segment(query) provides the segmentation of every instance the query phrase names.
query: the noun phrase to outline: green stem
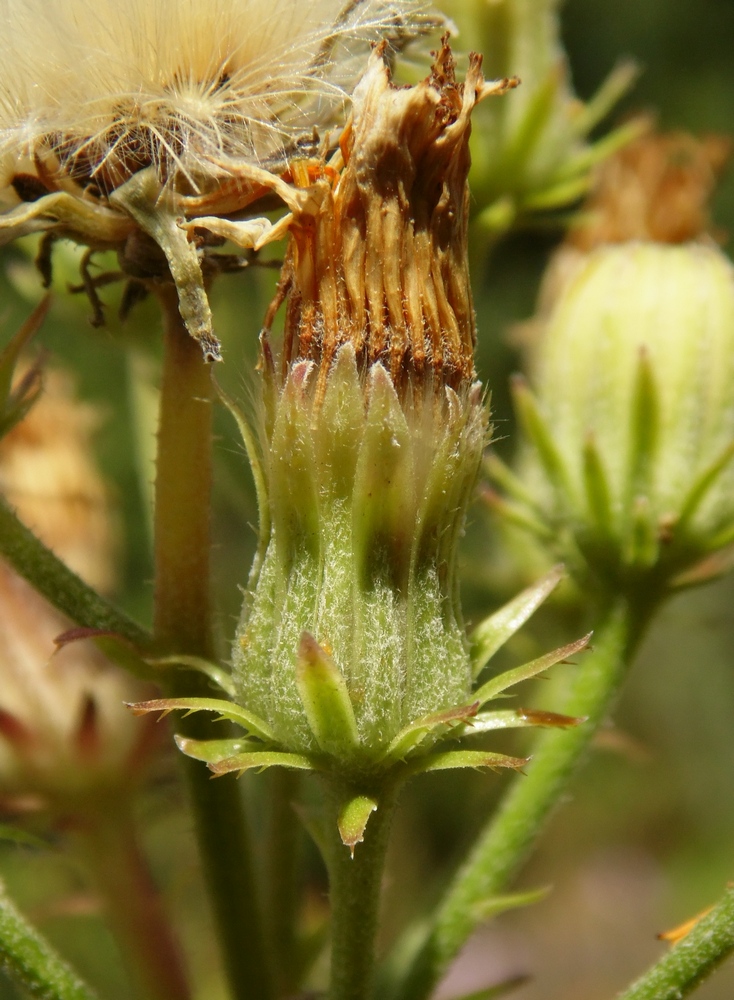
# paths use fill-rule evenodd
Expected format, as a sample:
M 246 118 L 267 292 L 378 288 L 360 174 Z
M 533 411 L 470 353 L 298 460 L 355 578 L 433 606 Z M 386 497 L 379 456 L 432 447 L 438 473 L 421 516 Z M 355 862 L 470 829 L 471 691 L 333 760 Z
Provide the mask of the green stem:
M 594 634 L 593 648 L 574 669 L 578 672 L 563 712 L 575 716 L 587 716 L 587 722 L 571 730 L 547 730 L 538 741 L 526 775 L 518 776 L 451 883 L 433 917 L 427 935 L 394 993 L 402 1000 L 425 1000 L 482 919 L 482 905 L 489 897 L 503 890 L 525 860 L 550 814 L 562 795 L 598 727 L 606 718 L 630 660 L 640 640 L 647 618 L 642 621 L 626 601 L 620 600 L 613 604 Z
M 116 633 L 137 648 L 145 649 L 151 642 L 151 637 L 144 629 L 103 598 L 72 571 L 25 526 L 4 500 L 0 499 L 0 553 L 7 562 L 56 608 L 78 625 Z
M 189 336 L 181 320 L 174 290 L 160 293 L 165 319 L 165 341 L 155 498 L 155 636 L 164 650 L 213 659 L 210 588 L 210 495 L 212 476 L 212 385 L 209 367 L 203 362 L 200 346 Z M 233 775 L 213 781 L 202 763 L 183 757 L 183 765 L 188 781 L 202 861 L 232 991 L 237 1000 L 268 1000 L 273 995 L 252 860 L 251 839 L 238 786 Z M 222 726 L 199 713 L 180 720 L 177 727 L 183 735 L 199 740 L 223 737 Z M 169 685 L 169 694 L 188 697 L 210 694 L 207 680 L 194 672 L 177 672 Z
M 273 768 L 270 777 L 270 815 L 267 836 L 266 881 L 268 896 L 268 912 L 275 955 L 279 991 L 281 995 L 288 996 L 296 990 L 298 973 L 296 927 L 299 904 L 299 849 L 301 842 L 301 828 L 293 808 L 293 803 L 297 799 L 302 777 L 296 771 L 284 768 Z
M 0 885 L 0 963 L 4 971 L 27 990 L 30 996 L 50 1000 L 97 1000 L 97 996 L 77 975 L 38 932 L 23 917 L 5 893 L 4 886 Z
M 339 837 L 336 821 L 339 803 L 345 799 L 332 787 L 330 798 L 332 808 L 328 815 L 326 834 L 326 858 L 329 875 L 331 910 L 331 979 L 328 1000 L 366 1000 L 371 996 L 375 964 L 375 945 L 378 926 L 381 886 L 390 826 L 395 806 L 396 790 L 385 790 L 377 798 L 379 805 L 367 823 L 363 842 L 356 845 L 353 857 Z
M 699 921 L 691 931 L 627 990 L 619 995 L 618 1000 L 681 1000 L 698 986 L 729 956 L 734 952 L 734 888 L 730 888 L 722 900 L 705 916 Z
M 181 956 L 145 858 L 141 850 L 127 800 L 108 802 L 89 816 L 80 832 L 79 841 L 83 857 L 104 905 L 107 920 L 115 936 L 127 970 L 136 988 L 135 996 L 145 1000 L 189 1000 L 190 996 Z

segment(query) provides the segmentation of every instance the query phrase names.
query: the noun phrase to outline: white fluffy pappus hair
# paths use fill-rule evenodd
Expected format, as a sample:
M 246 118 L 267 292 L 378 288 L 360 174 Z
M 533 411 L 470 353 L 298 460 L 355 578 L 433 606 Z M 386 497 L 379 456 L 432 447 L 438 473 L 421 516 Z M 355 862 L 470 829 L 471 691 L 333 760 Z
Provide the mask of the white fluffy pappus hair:
M 11 177 L 23 160 L 31 173 L 63 175 L 104 196 L 142 168 L 153 165 L 162 181 L 202 191 L 222 159 L 245 159 L 263 166 L 284 153 L 298 137 L 329 121 L 362 68 L 366 43 L 385 35 L 397 37 L 421 4 L 415 0 L 0 0 L 0 155 Z

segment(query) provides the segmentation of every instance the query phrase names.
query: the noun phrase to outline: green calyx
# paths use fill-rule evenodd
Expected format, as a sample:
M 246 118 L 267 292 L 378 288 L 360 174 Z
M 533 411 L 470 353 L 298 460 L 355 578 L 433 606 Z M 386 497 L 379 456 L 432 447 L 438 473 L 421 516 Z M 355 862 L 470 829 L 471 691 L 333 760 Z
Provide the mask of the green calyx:
M 454 560 L 466 508 L 474 485 L 487 432 L 487 414 L 478 384 L 457 393 L 447 387 L 408 386 L 401 399 L 386 369 L 378 362 L 360 373 L 352 344 L 340 347 L 324 381 L 312 361 L 295 362 L 280 389 L 273 370 L 266 374 L 265 410 L 273 415 L 262 463 L 267 495 L 261 565 L 247 598 L 232 653 L 237 699 L 267 720 L 281 740 L 303 753 L 324 745 L 303 695 L 302 635 L 309 632 L 331 658 L 350 693 L 359 752 L 372 758 L 414 719 L 462 702 L 470 693 L 471 661 L 459 610 Z
M 720 569 L 719 560 L 711 558 L 734 539 L 734 274 L 725 257 L 710 246 L 642 243 L 601 248 L 589 254 L 556 303 L 538 350 L 534 392 L 520 379 L 514 385 L 516 409 L 526 442 L 516 474 L 492 458 L 489 471 L 509 499 L 498 503 L 504 513 L 538 535 L 556 558 L 561 557 L 581 580 L 594 579 L 605 587 L 649 594 L 655 600 L 672 587 L 704 579 Z
M 519 683 L 532 678 L 587 648 L 590 635 L 481 683 L 480 677 L 488 656 L 518 630 L 561 579 L 557 569 L 480 624 L 472 637 L 473 672 L 478 678 L 474 691 L 468 685 L 463 700 L 452 706 L 410 720 L 387 742 L 369 744 L 357 729 L 361 701 L 331 655 L 307 631 L 301 634 L 292 666 L 295 689 L 311 738 L 307 749 L 298 749 L 289 732 L 276 732 L 277 721 L 273 713 L 267 720 L 235 701 L 216 698 L 164 698 L 129 706 L 137 715 L 154 712 L 164 715 L 174 711 L 215 713 L 220 721 L 232 723 L 244 731 L 237 737 L 203 741 L 176 736 L 180 751 L 206 764 L 215 776 L 263 769 L 275 766 L 320 773 L 338 797 L 337 824 L 342 842 L 352 851 L 362 841 L 369 818 L 389 794 L 411 777 L 424 772 L 458 768 L 521 769 L 528 760 L 472 746 L 474 737 L 509 728 L 542 727 L 568 728 L 581 724 L 586 720 L 522 707 L 485 710 L 485 706 Z

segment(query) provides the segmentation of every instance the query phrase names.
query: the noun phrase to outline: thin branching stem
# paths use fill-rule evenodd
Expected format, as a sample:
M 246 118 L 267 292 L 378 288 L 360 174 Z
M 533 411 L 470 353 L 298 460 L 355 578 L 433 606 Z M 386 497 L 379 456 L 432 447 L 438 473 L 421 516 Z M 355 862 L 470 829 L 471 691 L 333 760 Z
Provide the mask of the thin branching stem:
M 200 346 L 189 336 L 181 320 L 173 288 L 161 294 L 165 320 L 165 340 L 155 496 L 155 639 L 167 652 L 213 658 L 210 582 L 210 496 L 212 476 L 212 384 L 209 366 L 203 362 Z M 184 758 L 200 853 L 232 992 L 236 1000 L 270 1000 L 273 992 L 252 856 L 251 836 L 235 777 L 228 776 L 214 780 L 201 762 Z M 181 697 L 210 695 L 208 681 L 200 674 L 182 670 L 171 677 L 167 693 Z M 184 735 L 198 740 L 223 737 L 223 726 L 199 713 L 177 721 L 177 729 Z
M 0 965 L 17 982 L 23 986 L 31 997 L 46 1000 L 98 1000 L 96 993 L 86 985 L 43 937 L 25 919 L 5 893 L 4 886 L 0 885 Z
M 326 795 L 331 807 L 324 832 L 331 901 L 331 977 L 328 1000 L 367 1000 L 371 996 L 375 966 L 375 947 L 385 859 L 390 827 L 395 806 L 396 790 L 387 789 L 377 797 L 379 805 L 370 818 L 364 833 L 364 841 L 356 845 L 353 856 L 339 837 L 336 821 L 340 797 L 338 787 L 332 786 Z
M 132 981 L 141 1000 L 188 1000 L 191 996 L 180 951 L 139 841 L 128 798 L 119 795 L 111 799 L 98 799 L 94 812 L 88 813 L 78 826 L 77 840 L 81 855 L 103 904 L 106 917 L 112 930 Z
M 549 730 L 541 736 L 535 748 L 526 774 L 517 777 L 449 886 L 433 916 L 425 939 L 391 994 L 403 1000 L 425 1000 L 429 995 L 482 919 L 486 900 L 503 891 L 527 857 L 553 809 L 558 803 L 597 729 L 606 717 L 640 639 L 647 619 L 642 621 L 625 599 L 613 602 L 594 634 L 592 651 L 582 657 L 577 667 L 568 668 L 578 671 L 563 711 L 572 716 L 586 716 L 589 721 L 571 730 Z
M 618 996 L 618 1000 L 681 1000 L 697 987 L 728 957 L 734 952 L 734 888 L 730 888 L 720 902 L 694 926 L 690 932 L 649 969 L 628 989 Z

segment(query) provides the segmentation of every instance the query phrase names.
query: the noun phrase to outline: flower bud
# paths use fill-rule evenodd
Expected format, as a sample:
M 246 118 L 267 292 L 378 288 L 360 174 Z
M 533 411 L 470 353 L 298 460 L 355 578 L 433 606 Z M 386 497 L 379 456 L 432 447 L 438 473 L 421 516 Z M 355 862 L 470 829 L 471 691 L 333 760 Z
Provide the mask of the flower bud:
M 734 537 L 734 273 L 728 260 L 712 246 L 701 243 L 665 244 L 648 242 L 601 246 L 578 261 L 575 272 L 556 297 L 536 350 L 534 378 L 536 400 L 523 383 L 515 387 L 519 414 L 530 444 L 519 469 L 528 504 L 548 529 L 548 540 L 584 572 L 589 569 L 608 587 L 644 586 L 657 592 Z
M 491 233 L 500 234 L 519 222 L 526 223 L 546 213 L 570 208 L 588 191 L 592 167 L 639 132 L 640 121 L 629 122 L 594 142 L 589 136 L 633 82 L 637 71 L 631 63 L 619 64 L 587 104 L 575 95 L 562 42 L 558 0 L 455 0 L 451 10 L 463 36 L 485 53 L 485 68 L 490 75 L 519 77 L 520 86 L 502 102 L 485 104 L 478 112 L 477 126 L 472 143 L 473 166 L 472 189 L 476 205 L 482 210 L 478 220 Z

